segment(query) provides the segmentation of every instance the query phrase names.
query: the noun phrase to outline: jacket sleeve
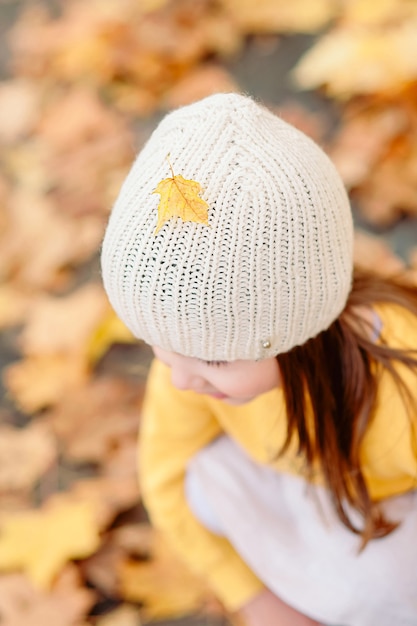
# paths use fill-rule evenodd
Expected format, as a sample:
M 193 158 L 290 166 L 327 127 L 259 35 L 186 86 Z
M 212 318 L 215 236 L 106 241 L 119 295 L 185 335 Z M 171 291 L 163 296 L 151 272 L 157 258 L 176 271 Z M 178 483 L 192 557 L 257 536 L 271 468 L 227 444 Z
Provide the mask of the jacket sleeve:
M 185 562 L 205 580 L 228 609 L 237 610 L 258 593 L 264 586 L 242 560 L 227 540 L 210 532 L 193 515 L 187 504 L 184 491 L 184 480 L 187 463 L 198 451 L 221 433 L 222 429 L 198 394 L 188 391 L 179 391 L 171 385 L 169 369 L 156 359 L 151 366 L 141 420 L 139 451 L 139 473 L 143 499 L 153 524 L 162 531 Z

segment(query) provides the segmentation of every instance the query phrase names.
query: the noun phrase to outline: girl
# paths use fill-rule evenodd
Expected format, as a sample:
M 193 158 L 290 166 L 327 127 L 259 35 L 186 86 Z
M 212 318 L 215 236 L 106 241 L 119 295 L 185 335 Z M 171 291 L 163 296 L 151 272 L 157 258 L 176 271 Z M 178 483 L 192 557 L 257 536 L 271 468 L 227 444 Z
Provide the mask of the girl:
M 249 98 L 235 94 L 218 94 L 169 114 L 157 128 L 132 167 L 110 218 L 102 249 L 103 280 L 113 307 L 132 332 L 152 346 L 155 352 L 142 419 L 140 473 L 144 499 L 154 524 L 163 530 L 186 561 L 205 578 L 228 608 L 239 611 L 249 626 L 332 624 L 342 626 L 417 626 L 417 415 L 417 294 L 404 284 L 385 282 L 353 271 L 352 251 L 353 231 L 349 200 L 334 166 L 316 144 Z

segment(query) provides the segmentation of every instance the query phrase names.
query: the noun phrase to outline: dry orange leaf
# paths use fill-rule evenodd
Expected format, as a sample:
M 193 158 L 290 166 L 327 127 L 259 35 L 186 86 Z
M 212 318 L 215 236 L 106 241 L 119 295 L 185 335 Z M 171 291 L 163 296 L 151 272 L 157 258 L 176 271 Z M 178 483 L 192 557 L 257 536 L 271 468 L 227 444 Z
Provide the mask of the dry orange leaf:
M 7 279 L 12 278 L 29 288 L 50 288 L 61 284 L 67 268 L 85 261 L 97 250 L 103 235 L 104 227 L 100 219 L 92 215 L 87 215 L 82 218 L 75 219 L 61 213 L 45 195 L 42 191 L 33 192 L 32 182 L 22 179 L 17 172 L 28 172 L 33 174 L 32 161 L 28 163 L 24 162 L 16 166 L 17 180 L 16 189 L 9 199 L 7 216 L 4 232 L 0 234 L 0 276 Z
M 169 547 L 159 533 L 155 533 L 151 560 L 144 562 L 138 562 L 128 561 L 122 564 L 120 574 L 122 596 L 131 601 L 138 601 L 144 604 L 146 615 L 153 619 L 177 616 L 194 612 L 202 608 L 209 593 L 198 577 L 194 576 L 172 553 Z
M 12 364 L 6 368 L 3 374 L 4 383 L 18 405 L 23 411 L 30 412 L 39 410 L 57 402 L 63 394 L 84 384 L 88 377 L 87 367 L 83 355 L 74 354 L 68 355 L 47 355 L 32 356 Z
M 87 557 L 98 549 L 100 541 L 97 522 L 93 506 L 86 502 L 79 503 L 66 500 L 62 497 L 50 502 L 40 510 L 23 512 L 5 517 L 1 523 L 0 548 L 0 571 L 5 572 L 19 570 L 24 570 L 34 585 L 41 589 L 48 589 L 55 578 L 69 560 Z
M 129 440 L 136 441 L 141 401 L 143 392 L 141 386 L 134 383 L 129 384 L 120 379 L 107 376 L 102 378 L 88 381 L 88 384 L 63 396 L 53 410 L 49 412 L 46 418 L 59 441 L 64 457 L 74 462 L 82 462 L 105 463 L 111 455 Z
M 153 530 L 148 523 L 121 525 L 107 534 L 104 543 L 96 553 L 81 563 L 81 570 L 84 577 L 97 589 L 103 594 L 109 597 L 120 597 L 120 589 L 119 570 L 129 557 L 136 556 L 140 559 L 147 558 L 151 551 L 150 544 L 153 537 Z
M 346 116 L 342 126 L 335 139 L 330 155 L 345 183 L 348 188 L 356 187 L 364 182 L 370 177 L 372 170 L 386 154 L 391 142 L 408 131 L 409 123 L 406 112 L 403 108 L 396 106 L 389 107 L 387 106 L 365 110 L 356 114 Z
M 135 468 L 133 468 L 129 476 L 125 476 L 121 478 L 105 477 L 101 477 L 81 480 L 75 483 L 65 497 L 74 503 L 85 504 L 92 507 L 94 511 L 95 520 L 100 530 L 105 530 L 118 514 L 127 510 L 138 503 L 140 498 Z
M 48 593 L 35 589 L 23 574 L 11 574 L 0 578 L 0 613 L 2 626 L 58 626 L 81 626 L 81 621 L 94 602 L 94 593 L 82 587 L 76 566 L 68 565 L 59 577 L 52 591 Z
M 171 109 L 191 103 L 210 95 L 217 93 L 237 92 L 239 89 L 236 82 L 226 68 L 216 64 L 210 63 L 192 69 L 175 83 L 169 91 L 164 99 L 164 104 L 167 108 Z
M 14 79 L 3 83 L 0 87 L 0 108 L 2 112 L 0 120 L 0 141 L 6 143 L 12 143 L 31 132 L 36 122 L 38 112 L 40 97 L 40 91 L 36 83 L 20 79 Z
M 313 89 L 326 84 L 327 93 L 333 98 L 348 99 L 358 93 L 386 92 L 400 88 L 417 78 L 417 40 L 416 35 L 417 15 L 405 21 L 386 29 L 359 29 L 353 25 L 346 25 L 335 29 L 319 39 L 317 43 L 303 56 L 293 72 L 296 81 L 302 89 Z
M 27 355 L 46 355 L 70 353 L 86 353 L 89 341 L 108 309 L 107 299 L 103 289 L 100 285 L 90 282 L 68 295 L 61 297 L 52 297 L 48 295 L 42 295 L 33 303 L 20 339 L 22 351 Z
M 22 490 L 30 488 L 52 464 L 56 457 L 56 448 L 55 441 L 45 424 L 34 422 L 22 429 L 15 428 L 6 425 L 0 426 L 0 491 Z
M 91 89 L 81 87 L 70 91 L 59 98 L 53 99 L 49 102 L 39 126 L 39 133 L 49 146 L 58 152 L 68 152 L 72 150 L 77 150 L 84 144 L 93 142 L 100 137 L 116 133 L 123 134 L 126 130 L 124 121 L 113 111 L 104 105 L 97 94 Z M 66 123 L 61 123 L 64 118 Z
M 201 184 L 193 180 L 184 179 L 182 175 L 174 175 L 171 165 L 172 177 L 162 180 L 157 186 L 153 193 L 159 193 L 161 197 L 158 207 L 158 220 L 154 235 L 156 235 L 165 222 L 174 217 L 178 217 L 185 221 L 189 221 L 208 225 L 208 206 L 207 202 L 197 195 L 202 191 Z
M 400 258 L 396 256 L 387 243 L 379 237 L 371 235 L 362 231 L 356 231 L 354 245 L 354 259 L 355 265 L 367 270 L 376 272 L 381 275 L 387 276 L 397 274 L 403 271 L 405 268 L 404 264 Z

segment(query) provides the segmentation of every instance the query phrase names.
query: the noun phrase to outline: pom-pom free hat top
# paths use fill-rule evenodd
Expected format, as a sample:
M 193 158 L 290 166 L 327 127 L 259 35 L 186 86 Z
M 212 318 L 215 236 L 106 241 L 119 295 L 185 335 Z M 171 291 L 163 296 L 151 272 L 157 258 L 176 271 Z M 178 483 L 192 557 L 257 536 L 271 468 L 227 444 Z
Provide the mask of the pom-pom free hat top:
M 285 352 L 324 331 L 344 309 L 351 285 L 352 271 L 353 225 L 348 197 L 336 169 L 324 152 L 309 138 L 249 98 L 238 94 L 217 94 L 168 114 L 156 129 L 134 163 L 123 185 L 110 217 L 102 248 L 102 269 L 104 285 L 114 309 L 134 335 L 152 345 L 187 356 L 210 360 L 259 359 Z M 164 222 L 155 235 L 160 197 L 154 193 L 159 183 L 175 175 L 201 184 L 200 196 L 208 205 L 208 225 L 173 217 Z

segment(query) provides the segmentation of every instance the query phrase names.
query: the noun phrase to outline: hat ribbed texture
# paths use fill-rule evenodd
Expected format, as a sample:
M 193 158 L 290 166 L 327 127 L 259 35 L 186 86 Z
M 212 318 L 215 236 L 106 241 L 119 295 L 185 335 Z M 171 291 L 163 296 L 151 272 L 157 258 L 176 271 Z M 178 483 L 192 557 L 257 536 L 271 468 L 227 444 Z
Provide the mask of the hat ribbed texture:
M 287 351 L 313 337 L 330 325 L 343 310 L 351 287 L 353 234 L 350 205 L 340 177 L 330 160 L 312 140 L 249 98 L 235 94 L 217 94 L 168 114 L 158 126 L 132 166 L 111 214 L 102 247 L 102 269 L 104 285 L 114 309 L 134 335 L 152 345 L 187 356 L 210 360 L 259 359 Z M 209 226 L 171 218 L 155 236 L 159 195 L 153 193 L 159 182 L 172 176 L 169 161 L 175 174 L 199 182 L 202 187 L 201 197 L 209 204 Z

